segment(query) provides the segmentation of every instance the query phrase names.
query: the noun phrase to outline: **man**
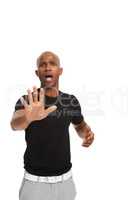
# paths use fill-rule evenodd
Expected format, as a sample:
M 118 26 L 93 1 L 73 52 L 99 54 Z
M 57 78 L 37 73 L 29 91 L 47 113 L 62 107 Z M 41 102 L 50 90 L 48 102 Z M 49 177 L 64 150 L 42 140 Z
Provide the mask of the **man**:
M 60 65 L 60 61 L 57 55 L 47 51 L 40 55 L 37 60 L 37 68 L 35 72 L 39 79 L 41 84 L 40 88 L 33 87 L 33 92 L 29 89 L 27 90 L 28 94 L 23 96 L 16 102 L 15 109 L 11 122 L 11 126 L 13 130 L 25 130 L 25 138 L 27 146 L 24 156 L 24 164 L 25 172 L 19 192 L 19 200 L 74 200 L 76 195 L 76 189 L 72 174 L 72 167 L 70 150 L 69 131 L 69 125 L 72 123 L 79 136 L 83 141 L 82 145 L 85 147 L 89 147 L 94 139 L 94 135 L 90 128 L 84 120 L 78 100 L 74 95 L 67 94 L 59 90 L 59 76 L 62 74 L 63 70 Z

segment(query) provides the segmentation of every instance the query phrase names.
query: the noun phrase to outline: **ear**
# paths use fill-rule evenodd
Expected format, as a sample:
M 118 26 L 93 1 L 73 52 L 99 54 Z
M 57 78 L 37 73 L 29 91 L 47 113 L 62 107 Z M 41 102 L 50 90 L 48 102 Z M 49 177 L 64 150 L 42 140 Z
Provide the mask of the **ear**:
M 38 70 L 35 70 L 35 73 L 38 77 Z
M 60 68 L 59 74 L 60 76 L 63 72 L 63 68 L 61 66 Z

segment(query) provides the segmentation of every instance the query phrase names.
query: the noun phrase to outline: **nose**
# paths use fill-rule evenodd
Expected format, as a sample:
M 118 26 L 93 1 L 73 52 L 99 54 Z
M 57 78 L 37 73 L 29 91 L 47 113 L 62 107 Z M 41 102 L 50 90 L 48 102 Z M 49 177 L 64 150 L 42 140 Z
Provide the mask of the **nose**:
M 47 71 L 51 71 L 51 67 L 50 63 L 46 63 L 45 70 Z

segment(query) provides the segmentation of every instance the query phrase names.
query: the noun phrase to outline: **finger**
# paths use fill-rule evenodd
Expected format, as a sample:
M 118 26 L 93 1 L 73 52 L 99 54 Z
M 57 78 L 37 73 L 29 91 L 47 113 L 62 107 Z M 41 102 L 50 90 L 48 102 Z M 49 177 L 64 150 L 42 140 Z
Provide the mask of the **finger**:
M 91 138 L 94 138 L 94 134 L 91 130 L 91 135 L 90 133 Z
M 94 133 L 93 132 L 89 132 L 91 133 L 87 136 L 86 134 L 85 139 L 89 140 L 94 138 Z
M 84 143 L 82 144 L 89 144 L 91 142 L 86 140 L 82 142 Z
M 52 112 L 56 110 L 57 108 L 58 107 L 54 105 L 52 106 L 51 106 L 45 110 L 45 112 L 47 115 Z
M 83 143 L 84 145 L 88 145 L 92 144 L 92 141 L 87 141 Z
M 91 144 L 85 143 L 83 141 L 82 146 L 89 146 Z
M 86 145 L 91 145 L 92 141 L 83 141 L 83 143 L 81 144 Z
M 85 143 L 87 143 L 91 144 L 92 143 L 94 139 L 92 138 L 85 141 Z
M 89 139 L 85 139 L 83 140 L 83 144 L 90 144 L 94 141 L 93 140 L 92 138 L 87 138 Z
M 89 147 L 91 145 L 88 145 L 82 144 L 83 147 Z
M 92 136 L 91 136 L 86 140 L 89 142 L 93 142 L 94 138 L 93 134 Z
M 91 135 L 85 139 L 87 140 L 85 141 L 91 141 L 95 138 L 93 137 L 95 136 Z
M 28 98 L 30 106 L 32 103 L 33 105 L 33 99 L 32 94 L 30 89 L 27 90 L 28 94 Z
M 43 88 L 40 88 L 39 96 L 39 100 L 42 105 L 43 105 L 45 104 L 44 100 L 45 101 L 44 93 L 45 95 L 44 90 Z
M 38 101 L 38 92 L 36 86 L 34 86 L 33 89 L 33 101 L 36 102 Z
M 25 109 L 28 105 L 26 101 L 22 96 L 20 99 L 21 103 L 24 105 Z
M 94 134 L 92 134 L 91 137 L 92 140 L 94 140 Z

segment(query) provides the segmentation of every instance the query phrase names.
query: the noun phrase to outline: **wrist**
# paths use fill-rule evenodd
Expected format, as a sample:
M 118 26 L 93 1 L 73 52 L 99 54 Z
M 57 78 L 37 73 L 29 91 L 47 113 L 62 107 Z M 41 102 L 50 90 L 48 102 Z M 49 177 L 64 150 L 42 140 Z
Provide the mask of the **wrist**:
M 26 118 L 25 117 L 25 121 L 26 129 L 32 121 L 33 120 L 30 120 Z

